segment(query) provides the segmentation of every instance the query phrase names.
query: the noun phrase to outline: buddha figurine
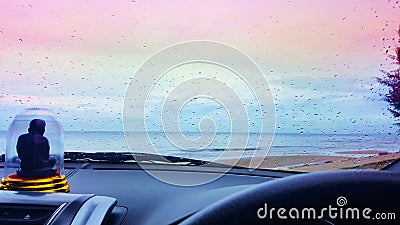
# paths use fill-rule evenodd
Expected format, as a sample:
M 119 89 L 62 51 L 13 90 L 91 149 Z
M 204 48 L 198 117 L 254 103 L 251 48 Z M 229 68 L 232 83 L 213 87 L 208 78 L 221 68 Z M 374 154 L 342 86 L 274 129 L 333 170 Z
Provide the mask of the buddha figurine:
M 57 170 L 55 166 L 56 161 L 55 157 L 50 157 L 49 155 L 50 149 L 49 142 L 47 138 L 43 136 L 45 132 L 45 128 L 46 124 L 44 120 L 38 119 L 34 119 L 29 123 L 28 133 L 20 135 L 17 142 L 17 147 L 16 145 L 18 156 L 21 160 L 20 167 L 17 171 L 18 176 L 21 178 L 40 178 L 53 176 L 57 174 Z

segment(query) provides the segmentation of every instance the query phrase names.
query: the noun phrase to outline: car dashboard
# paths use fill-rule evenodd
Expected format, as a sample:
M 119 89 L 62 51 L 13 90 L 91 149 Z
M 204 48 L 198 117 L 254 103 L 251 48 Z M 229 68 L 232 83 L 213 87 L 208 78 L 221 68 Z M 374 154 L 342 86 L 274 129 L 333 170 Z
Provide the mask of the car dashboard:
M 148 167 L 153 173 L 185 180 L 196 179 L 202 177 L 213 176 L 217 173 L 222 173 L 220 178 L 205 184 L 194 186 L 180 186 L 166 183 L 157 179 L 150 175 L 137 164 L 133 163 L 65 163 L 66 176 L 71 189 L 69 193 L 49 193 L 49 194 L 30 192 L 1 191 L 0 203 L 2 216 L 0 216 L 0 221 L 6 224 L 125 224 L 129 225 L 140 224 L 178 224 L 195 213 L 219 200 L 258 184 L 278 178 L 288 176 L 296 173 L 280 171 L 257 170 L 249 171 L 249 169 L 234 167 L 228 173 L 224 174 L 225 168 L 196 166 L 152 165 Z

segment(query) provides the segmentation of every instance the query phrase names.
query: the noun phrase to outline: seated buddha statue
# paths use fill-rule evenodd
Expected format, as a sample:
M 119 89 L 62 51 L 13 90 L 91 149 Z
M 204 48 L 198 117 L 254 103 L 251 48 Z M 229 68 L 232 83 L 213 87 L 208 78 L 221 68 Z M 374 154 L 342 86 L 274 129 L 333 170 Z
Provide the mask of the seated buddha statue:
M 46 124 L 44 120 L 38 119 L 34 119 L 29 123 L 28 133 L 20 135 L 18 139 L 16 148 L 17 148 L 18 157 L 20 158 L 20 167 L 17 171 L 18 176 L 21 178 L 40 178 L 53 176 L 57 174 L 57 171 L 55 166 L 56 158 L 49 156 L 50 149 L 49 142 L 47 138 L 43 136 L 45 132 L 45 128 Z

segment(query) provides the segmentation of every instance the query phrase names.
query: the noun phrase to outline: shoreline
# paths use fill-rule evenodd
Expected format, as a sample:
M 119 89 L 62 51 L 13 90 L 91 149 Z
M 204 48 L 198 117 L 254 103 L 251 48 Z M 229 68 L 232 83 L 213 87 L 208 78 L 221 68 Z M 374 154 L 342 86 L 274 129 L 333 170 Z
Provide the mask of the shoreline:
M 307 155 L 291 156 L 270 156 L 263 159 L 262 162 L 258 168 L 261 169 L 289 170 L 305 172 L 312 172 L 330 170 L 353 169 L 361 169 L 378 170 L 389 164 L 400 157 L 400 152 L 392 153 L 378 151 L 377 155 L 366 157 L 360 157 L 332 156 Z M 244 167 L 248 168 L 251 158 L 243 158 L 234 166 Z M 228 159 L 220 160 L 217 163 L 232 165 L 233 161 Z M 365 154 L 365 152 L 361 152 L 358 154 Z M 353 152 L 348 154 L 357 154 Z

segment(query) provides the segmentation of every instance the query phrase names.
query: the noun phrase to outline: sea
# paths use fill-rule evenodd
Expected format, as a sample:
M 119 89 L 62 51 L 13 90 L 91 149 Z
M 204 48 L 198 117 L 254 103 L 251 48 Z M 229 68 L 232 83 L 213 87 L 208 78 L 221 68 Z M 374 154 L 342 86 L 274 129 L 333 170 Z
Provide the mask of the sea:
M 397 152 L 400 150 L 400 136 L 387 134 L 306 134 L 280 133 L 274 134 L 272 143 L 269 142 L 272 136 L 271 134 L 251 134 L 250 136 L 246 133 L 230 133 L 204 134 L 203 139 L 199 133 L 193 133 L 189 132 L 185 133 L 173 132 L 169 133 L 157 132 L 133 132 L 128 134 L 121 131 L 65 131 L 64 146 L 65 151 L 74 152 L 128 152 L 132 151 L 139 152 L 147 152 L 143 143 L 151 143 L 148 148 L 154 148 L 159 154 L 206 160 L 208 161 L 216 159 L 223 151 L 243 151 L 243 157 L 251 157 L 255 151 L 263 152 L 269 156 L 314 155 L 342 156 L 355 157 L 374 155 L 369 153 L 363 154 L 352 154 L 357 151 L 374 151 Z M 6 147 L 6 131 L 0 131 L 0 154 L 4 154 Z M 184 148 L 173 141 L 182 139 L 193 143 L 192 149 Z M 125 137 L 128 137 L 130 145 L 128 146 Z M 200 146 L 196 150 L 193 146 Z

